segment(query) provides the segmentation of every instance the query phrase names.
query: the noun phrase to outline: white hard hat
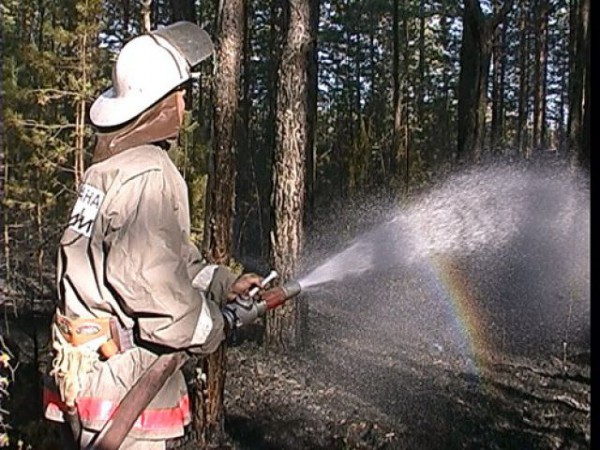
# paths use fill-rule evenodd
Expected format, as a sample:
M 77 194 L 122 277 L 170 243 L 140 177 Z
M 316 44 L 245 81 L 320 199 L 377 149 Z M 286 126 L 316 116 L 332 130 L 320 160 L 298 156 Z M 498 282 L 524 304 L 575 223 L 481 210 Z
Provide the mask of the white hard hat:
M 98 127 L 113 127 L 125 123 L 139 115 L 175 88 L 190 78 L 192 66 L 212 53 L 213 47 L 207 34 L 196 25 L 188 22 L 180 22 L 156 32 L 137 37 L 128 42 L 122 49 L 113 68 L 112 78 L 113 86 L 98 97 L 90 107 L 90 121 Z M 181 39 L 182 29 L 188 32 L 187 41 Z M 196 46 L 190 50 L 185 51 L 190 42 Z M 169 36 L 175 37 L 169 42 Z M 203 52 L 198 52 L 199 47 Z M 197 46 L 200 41 L 201 47 Z

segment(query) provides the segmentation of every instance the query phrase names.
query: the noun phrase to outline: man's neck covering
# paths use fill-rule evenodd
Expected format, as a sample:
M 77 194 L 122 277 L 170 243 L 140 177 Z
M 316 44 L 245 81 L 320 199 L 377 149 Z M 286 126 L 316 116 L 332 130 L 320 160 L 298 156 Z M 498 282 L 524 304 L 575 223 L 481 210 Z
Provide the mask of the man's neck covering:
M 108 132 L 96 132 L 96 143 L 92 163 L 97 163 L 128 149 L 146 144 L 155 143 L 177 138 L 181 127 L 179 109 L 182 102 L 177 101 L 181 91 L 175 91 L 148 109 L 133 120 L 117 130 Z

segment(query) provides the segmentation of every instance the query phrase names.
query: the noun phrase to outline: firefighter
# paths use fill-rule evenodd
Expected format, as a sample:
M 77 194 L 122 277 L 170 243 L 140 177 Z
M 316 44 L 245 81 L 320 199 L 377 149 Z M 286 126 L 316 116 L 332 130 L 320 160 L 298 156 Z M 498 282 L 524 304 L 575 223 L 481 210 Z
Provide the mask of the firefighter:
M 183 349 L 202 356 L 213 352 L 225 338 L 231 325 L 223 315 L 222 306 L 259 284 L 262 278 L 252 273 L 237 277 L 225 266 L 207 264 L 190 240 L 190 223 L 187 188 L 183 179 L 165 150 L 169 143 L 177 139 L 184 113 L 184 87 L 193 76 L 192 69 L 214 52 L 208 33 L 190 22 L 178 22 L 133 39 L 124 45 L 113 67 L 112 87 L 100 95 L 91 106 L 90 119 L 96 130 L 96 142 L 92 163 L 86 171 L 58 249 L 57 274 L 58 306 L 51 326 L 53 358 L 44 391 L 45 418 L 70 424 L 68 436 L 73 448 L 85 448 L 101 430 L 125 394 L 161 353 Z M 167 439 L 182 436 L 190 417 L 189 400 L 183 375 L 178 370 L 162 387 L 141 414 L 120 448 L 135 449 L 164 449 Z M 246 323 L 243 315 L 235 321 Z

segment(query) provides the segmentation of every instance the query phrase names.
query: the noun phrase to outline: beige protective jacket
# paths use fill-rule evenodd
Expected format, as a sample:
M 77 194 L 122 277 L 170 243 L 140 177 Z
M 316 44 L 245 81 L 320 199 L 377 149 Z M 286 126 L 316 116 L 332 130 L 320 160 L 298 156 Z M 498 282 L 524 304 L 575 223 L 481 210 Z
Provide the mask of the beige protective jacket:
M 143 347 L 147 344 L 187 350 L 205 355 L 215 350 L 224 337 L 223 318 L 219 307 L 235 278 L 226 267 L 207 265 L 190 239 L 190 224 L 187 189 L 185 182 L 165 150 L 153 145 L 143 145 L 125 151 L 90 166 L 86 172 L 66 229 L 60 242 L 57 270 L 58 295 L 61 313 L 73 318 L 117 316 L 124 328 L 133 329 L 138 340 L 139 347 L 95 363 L 94 369 L 81 380 L 82 390 L 77 403 L 84 426 L 99 430 L 108 418 L 108 411 L 114 407 L 156 357 L 154 352 Z M 185 383 L 181 373 L 177 373 L 165 386 L 131 432 L 131 436 L 174 437 L 183 434 L 182 426 L 189 421 Z M 50 390 L 47 395 L 46 417 L 61 421 L 61 406 Z M 147 426 L 156 411 L 168 411 L 172 415 Z

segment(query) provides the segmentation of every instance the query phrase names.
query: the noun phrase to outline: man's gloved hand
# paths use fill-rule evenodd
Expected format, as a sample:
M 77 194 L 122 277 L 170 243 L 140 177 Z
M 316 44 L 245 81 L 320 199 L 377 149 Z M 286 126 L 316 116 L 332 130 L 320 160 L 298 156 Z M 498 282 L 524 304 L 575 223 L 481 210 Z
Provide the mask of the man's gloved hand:
M 231 290 L 228 295 L 228 303 L 222 308 L 222 312 L 227 324 L 226 329 L 228 334 L 236 328 L 252 323 L 258 317 L 261 312 L 257 306 L 256 300 L 250 297 L 250 290 L 256 287 L 261 288 L 261 282 L 263 278 L 256 274 L 252 273 L 248 273 L 240 276 L 233 284 Z

